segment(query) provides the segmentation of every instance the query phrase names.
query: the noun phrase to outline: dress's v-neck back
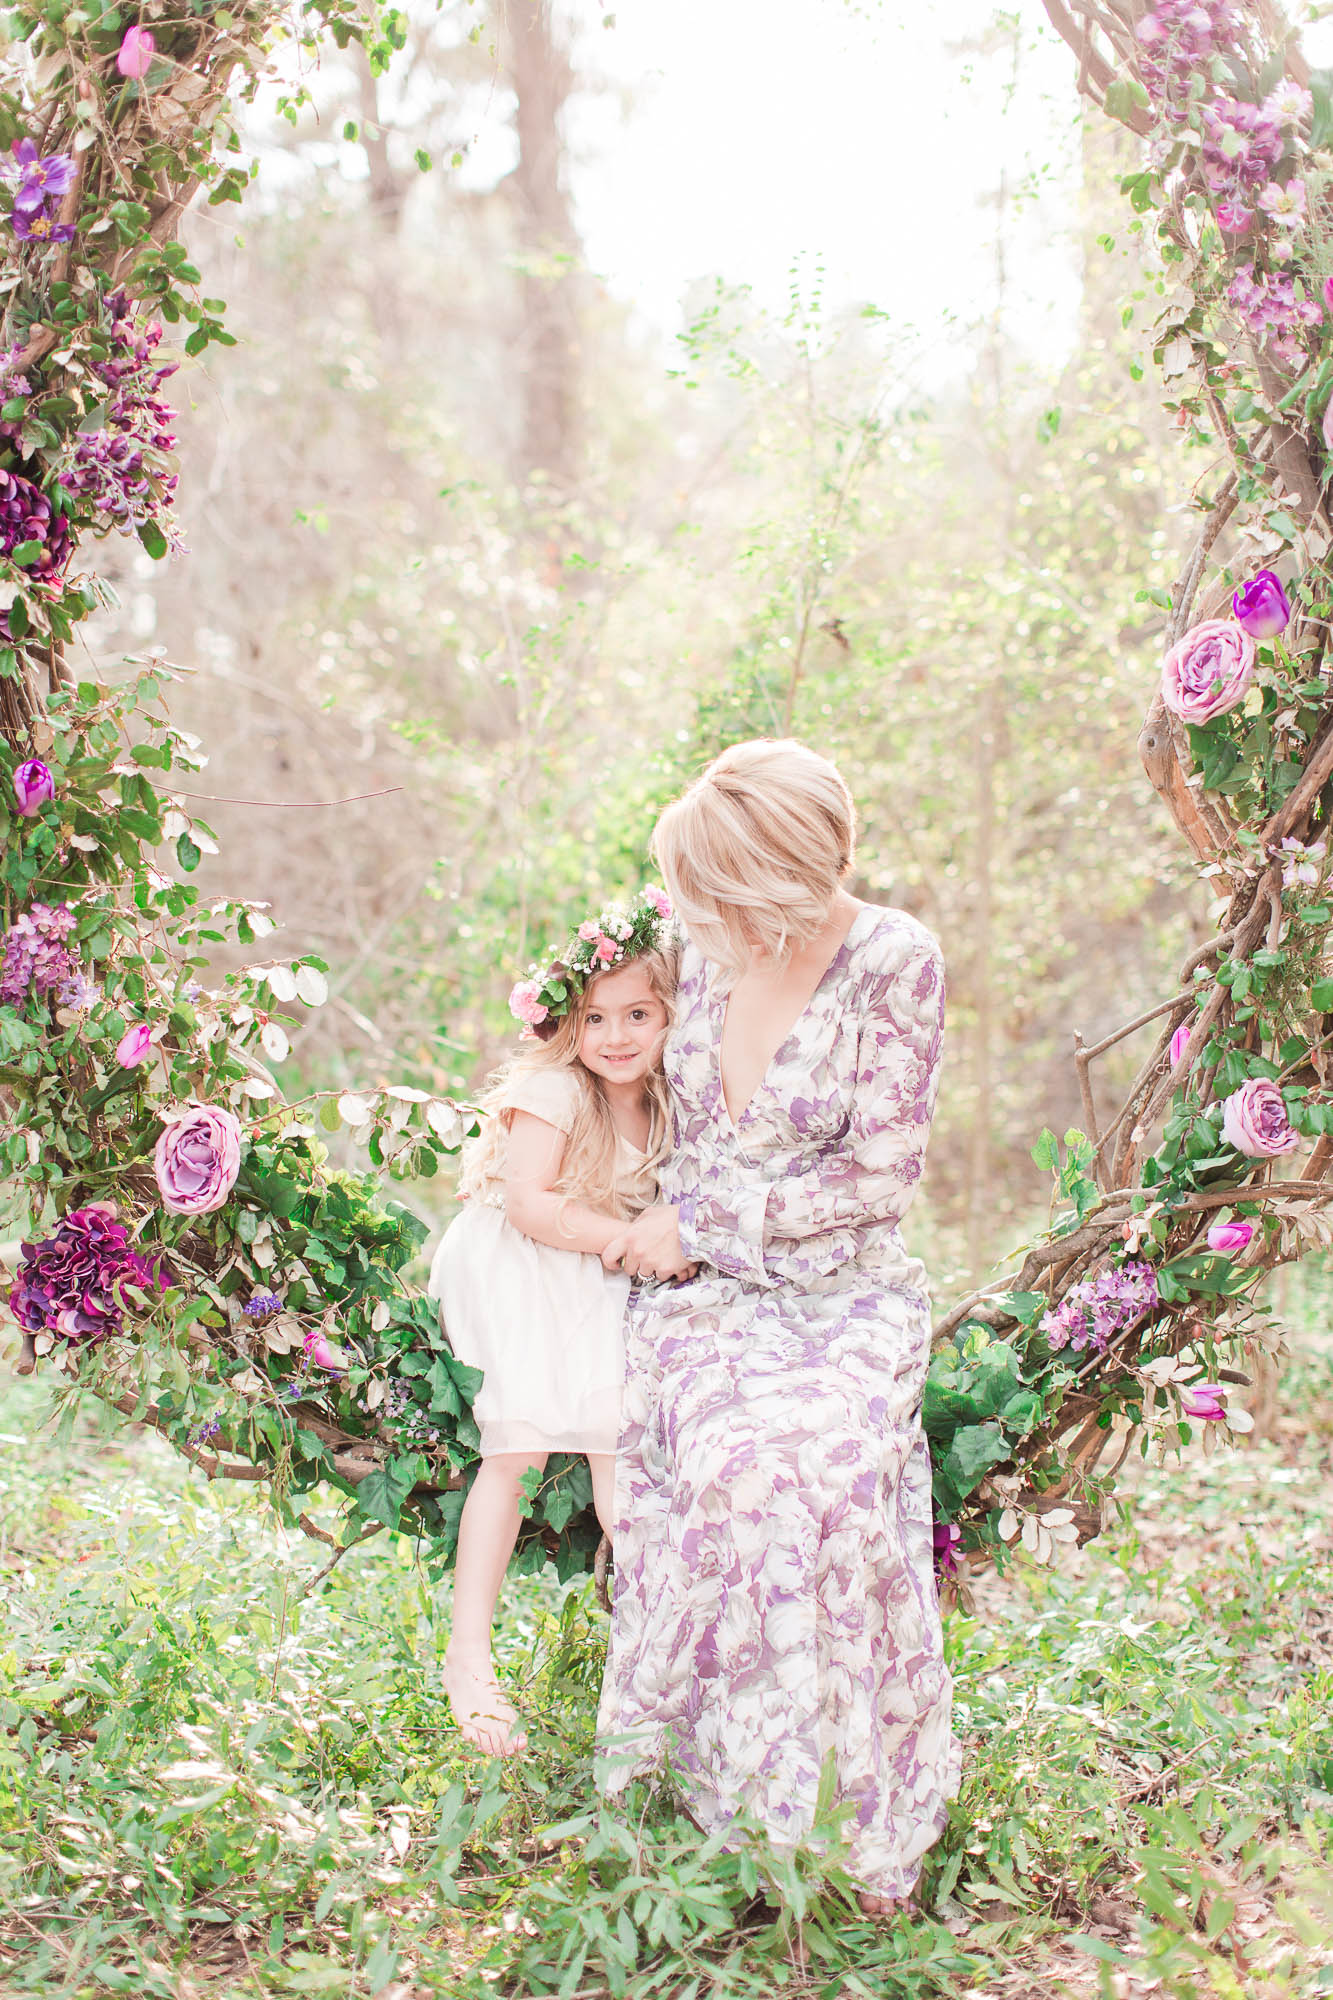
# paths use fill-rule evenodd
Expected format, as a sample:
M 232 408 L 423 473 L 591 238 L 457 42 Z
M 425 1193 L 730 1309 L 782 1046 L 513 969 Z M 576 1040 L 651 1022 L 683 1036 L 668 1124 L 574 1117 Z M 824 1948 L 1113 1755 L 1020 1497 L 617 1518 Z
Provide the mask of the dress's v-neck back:
M 737 1133 L 746 1120 L 783 1054 L 796 1036 L 830 980 L 852 948 L 855 934 L 865 917 L 878 918 L 885 913 L 874 905 L 863 904 L 858 909 L 832 956 L 786 1032 L 772 1051 L 743 1107 L 735 1115 L 728 1104 L 723 1067 L 722 1043 L 731 992 L 719 993 L 715 986 L 711 995 L 715 1026 L 713 1041 L 719 1109 L 733 1131 Z

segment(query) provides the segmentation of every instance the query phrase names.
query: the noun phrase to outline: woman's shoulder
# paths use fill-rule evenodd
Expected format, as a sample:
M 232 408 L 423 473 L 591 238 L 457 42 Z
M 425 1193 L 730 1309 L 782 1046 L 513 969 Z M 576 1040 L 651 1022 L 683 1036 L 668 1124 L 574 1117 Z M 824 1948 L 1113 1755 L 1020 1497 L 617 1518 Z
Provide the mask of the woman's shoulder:
M 853 958 L 861 975 L 868 981 L 911 976 L 913 983 L 926 982 L 932 987 L 944 980 L 944 957 L 938 940 L 927 926 L 905 909 L 865 904 L 856 921 Z

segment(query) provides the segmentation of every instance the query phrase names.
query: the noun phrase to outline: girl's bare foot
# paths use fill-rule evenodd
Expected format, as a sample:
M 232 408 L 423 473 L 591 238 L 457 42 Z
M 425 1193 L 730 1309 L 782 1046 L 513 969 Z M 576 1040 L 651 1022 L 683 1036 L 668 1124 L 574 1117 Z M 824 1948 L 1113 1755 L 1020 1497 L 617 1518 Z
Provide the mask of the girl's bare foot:
M 890 1918 L 901 1910 L 911 1909 L 912 1899 L 908 1896 L 899 1898 L 880 1896 L 868 1891 L 860 1891 L 858 1895 L 858 1903 L 863 1913 L 869 1916 Z
M 443 1684 L 462 1735 L 489 1755 L 512 1755 L 525 1749 L 527 1740 L 516 1711 L 497 1682 L 488 1655 L 473 1658 L 457 1655 L 451 1650 L 446 1653 L 443 1669 Z

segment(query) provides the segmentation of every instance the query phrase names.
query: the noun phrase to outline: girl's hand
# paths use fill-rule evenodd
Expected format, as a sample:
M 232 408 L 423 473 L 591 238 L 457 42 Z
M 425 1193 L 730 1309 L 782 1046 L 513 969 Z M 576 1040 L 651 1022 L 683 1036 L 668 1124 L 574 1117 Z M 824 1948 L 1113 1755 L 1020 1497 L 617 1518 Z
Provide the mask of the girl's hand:
M 694 1267 L 682 1255 L 676 1210 L 673 1206 L 658 1204 L 647 1209 L 608 1244 L 602 1254 L 603 1265 L 610 1270 L 622 1269 L 632 1277 L 675 1279 L 693 1275 Z

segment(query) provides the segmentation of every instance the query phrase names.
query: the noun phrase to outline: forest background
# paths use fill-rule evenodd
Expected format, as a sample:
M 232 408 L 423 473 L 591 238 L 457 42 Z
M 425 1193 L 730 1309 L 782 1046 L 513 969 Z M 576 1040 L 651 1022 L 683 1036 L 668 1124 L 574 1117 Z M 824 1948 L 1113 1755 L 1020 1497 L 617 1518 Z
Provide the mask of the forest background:
M 1076 134 L 1074 94 L 1037 124 L 1051 157 L 968 158 L 981 223 L 967 314 L 947 312 L 945 217 L 937 271 L 922 265 L 915 326 L 867 301 L 826 303 L 818 257 L 795 261 L 786 309 L 703 272 L 687 293 L 679 335 L 637 313 L 585 264 L 574 188 L 596 181 L 597 157 L 572 158 L 568 134 L 597 129 L 613 91 L 631 122 L 636 99 L 598 66 L 610 30 L 595 7 L 537 14 L 521 35 L 461 4 L 407 16 L 401 65 L 379 80 L 352 49 L 310 79 L 316 110 L 253 121 L 260 183 L 241 229 L 214 208 L 195 218 L 192 245 L 240 340 L 177 376 L 187 560 L 155 567 L 128 541 L 107 551 L 122 607 L 82 630 L 97 661 L 154 648 L 193 671 L 172 702 L 211 758 L 199 788 L 222 851 L 200 869 L 201 889 L 269 897 L 291 952 L 316 951 L 332 965 L 334 1002 L 296 1040 L 282 1078 L 287 1091 L 399 1081 L 466 1094 L 507 1048 L 509 982 L 603 896 L 638 884 L 654 813 L 718 748 L 748 734 L 795 733 L 840 762 L 865 822 L 855 892 L 912 909 L 942 937 L 952 980 L 948 1059 L 929 1179 L 914 1227 L 944 1296 L 1006 1248 L 1037 1190 L 1028 1151 L 1039 1127 L 1081 1123 L 1069 1031 L 1092 1040 L 1158 997 L 1164 969 L 1207 934 L 1208 902 L 1141 771 L 1134 743 L 1157 667 L 1164 593 L 1189 534 L 1188 468 L 1121 316 L 1137 272 L 1106 132 Z M 955 44 L 959 90 L 992 114 L 1049 63 L 1033 5 Z M 1026 257 L 1064 242 L 1069 358 L 1052 366 L 1049 324 L 1021 295 Z M 891 235 L 907 194 L 862 185 L 869 226 Z M 448 1213 L 444 1183 L 408 1192 L 433 1222 Z M 290 805 L 380 793 L 334 810 Z

